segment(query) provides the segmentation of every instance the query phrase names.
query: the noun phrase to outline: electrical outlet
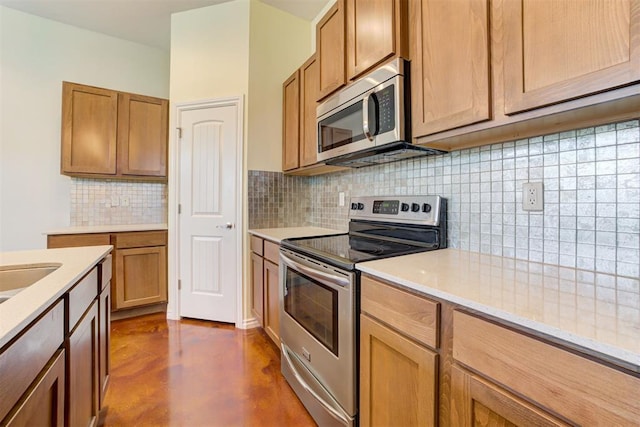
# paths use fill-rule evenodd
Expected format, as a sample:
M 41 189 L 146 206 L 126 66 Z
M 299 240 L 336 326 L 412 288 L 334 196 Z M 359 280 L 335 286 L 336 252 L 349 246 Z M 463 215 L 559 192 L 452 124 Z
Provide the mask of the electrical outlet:
M 543 211 L 543 182 L 530 182 L 526 183 L 523 183 L 522 205 L 524 211 Z
M 129 197 L 123 196 L 120 201 L 121 206 L 126 207 L 130 206 L 129 205 Z
M 343 192 L 339 192 L 339 197 L 338 206 L 344 206 L 345 204 L 345 193 Z

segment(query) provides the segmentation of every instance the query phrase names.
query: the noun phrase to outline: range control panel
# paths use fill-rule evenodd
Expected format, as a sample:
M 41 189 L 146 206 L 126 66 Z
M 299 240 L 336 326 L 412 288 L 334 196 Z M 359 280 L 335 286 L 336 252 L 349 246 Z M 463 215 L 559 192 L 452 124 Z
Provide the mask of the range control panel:
M 350 205 L 350 218 L 355 219 L 372 220 L 393 222 L 421 224 L 439 226 L 440 212 L 443 199 L 439 196 L 422 196 L 380 196 L 352 197 Z

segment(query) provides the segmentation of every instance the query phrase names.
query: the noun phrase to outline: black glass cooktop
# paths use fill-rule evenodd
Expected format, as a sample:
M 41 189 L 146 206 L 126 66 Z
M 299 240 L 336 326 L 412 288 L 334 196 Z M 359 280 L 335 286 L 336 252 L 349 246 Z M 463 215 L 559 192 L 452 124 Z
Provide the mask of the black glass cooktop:
M 394 256 L 403 255 L 435 249 L 435 247 L 424 246 L 366 237 L 347 234 L 293 239 L 288 239 L 281 241 L 283 246 L 319 259 L 345 269 L 353 269 L 356 263 Z

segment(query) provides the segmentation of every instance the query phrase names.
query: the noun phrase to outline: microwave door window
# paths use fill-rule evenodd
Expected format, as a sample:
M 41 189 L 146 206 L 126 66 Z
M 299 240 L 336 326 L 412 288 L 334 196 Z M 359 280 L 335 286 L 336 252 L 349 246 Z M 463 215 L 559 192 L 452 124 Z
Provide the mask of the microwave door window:
M 319 125 L 320 142 L 319 146 L 320 152 L 326 151 L 361 140 L 365 139 L 363 128 L 362 100 L 344 109 L 321 121 Z
M 284 304 L 285 311 L 294 319 L 309 333 L 313 336 L 337 357 L 338 353 L 338 292 L 302 274 L 287 267 L 286 274 Z

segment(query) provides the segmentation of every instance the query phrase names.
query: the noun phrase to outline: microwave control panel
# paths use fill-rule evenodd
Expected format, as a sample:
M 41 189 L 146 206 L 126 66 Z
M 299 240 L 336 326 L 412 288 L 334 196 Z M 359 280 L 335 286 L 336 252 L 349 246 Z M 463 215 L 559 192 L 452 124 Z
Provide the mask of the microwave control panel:
M 395 102 L 394 97 L 395 85 L 393 84 L 375 93 L 375 96 L 378 102 L 379 114 L 378 121 L 378 129 L 377 133 L 383 133 L 395 130 Z

